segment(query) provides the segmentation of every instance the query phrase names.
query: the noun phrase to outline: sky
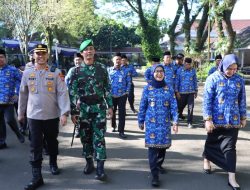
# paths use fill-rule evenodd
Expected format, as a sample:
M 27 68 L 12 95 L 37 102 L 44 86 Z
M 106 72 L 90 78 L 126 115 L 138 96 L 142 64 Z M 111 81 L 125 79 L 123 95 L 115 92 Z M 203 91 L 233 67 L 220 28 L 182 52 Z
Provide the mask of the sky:
M 250 13 L 248 3 L 249 5 L 249 0 L 238 0 L 234 8 L 233 12 L 231 16 L 231 19 L 250 19 Z M 177 7 L 177 2 L 174 0 L 164 0 L 163 3 L 163 7 L 162 5 L 159 11 L 159 17 L 162 18 L 166 18 L 173 19 L 176 13 Z M 170 7 L 172 8 L 167 8 Z

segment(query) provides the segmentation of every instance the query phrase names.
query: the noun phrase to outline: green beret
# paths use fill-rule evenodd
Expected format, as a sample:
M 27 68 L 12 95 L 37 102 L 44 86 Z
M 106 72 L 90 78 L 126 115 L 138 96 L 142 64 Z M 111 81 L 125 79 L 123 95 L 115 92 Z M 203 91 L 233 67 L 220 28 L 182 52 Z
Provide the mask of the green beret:
M 92 46 L 93 46 L 93 41 L 90 39 L 86 39 L 88 40 L 83 41 L 80 46 L 79 51 L 81 52 L 85 50 L 87 48 L 85 47 Z

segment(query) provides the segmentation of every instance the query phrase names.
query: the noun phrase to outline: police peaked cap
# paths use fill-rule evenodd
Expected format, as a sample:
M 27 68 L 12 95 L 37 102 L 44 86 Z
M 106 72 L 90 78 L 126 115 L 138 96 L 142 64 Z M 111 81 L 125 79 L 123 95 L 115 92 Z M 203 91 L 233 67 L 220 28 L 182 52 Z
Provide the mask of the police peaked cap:
M 34 53 L 39 52 L 48 52 L 48 50 L 47 45 L 43 44 L 37 44 L 34 49 Z
M 83 41 L 80 46 L 79 51 L 82 52 L 89 46 L 93 46 L 93 42 L 92 39 L 86 39 L 88 40 Z

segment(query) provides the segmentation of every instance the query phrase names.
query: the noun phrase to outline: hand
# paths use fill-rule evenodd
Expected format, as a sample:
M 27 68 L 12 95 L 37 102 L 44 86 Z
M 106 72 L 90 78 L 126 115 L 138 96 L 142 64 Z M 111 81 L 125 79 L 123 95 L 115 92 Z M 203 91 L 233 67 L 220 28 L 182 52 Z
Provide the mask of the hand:
M 139 128 L 142 130 L 144 130 L 144 124 L 139 124 Z
M 242 128 L 246 127 L 246 121 L 247 123 L 246 119 L 244 119 L 240 121 L 240 127 Z
M 213 122 L 211 120 L 207 120 L 206 122 L 205 120 L 205 128 L 208 133 L 212 133 L 213 129 L 215 128 Z
M 18 116 L 18 120 L 20 123 L 24 123 L 24 119 L 25 120 L 24 116 Z
M 175 133 L 176 135 L 178 132 L 178 125 L 176 124 L 173 125 L 173 130 Z
M 176 97 L 178 100 L 181 99 L 181 96 L 179 92 L 176 92 Z
M 63 127 L 64 126 L 67 124 L 67 116 L 66 115 L 62 115 L 60 118 L 60 123 Z
M 108 110 L 108 116 L 107 116 L 110 120 L 113 116 L 113 110 L 114 109 L 110 108 Z
M 74 124 L 77 125 L 78 121 L 78 116 L 76 115 L 71 115 L 71 119 Z

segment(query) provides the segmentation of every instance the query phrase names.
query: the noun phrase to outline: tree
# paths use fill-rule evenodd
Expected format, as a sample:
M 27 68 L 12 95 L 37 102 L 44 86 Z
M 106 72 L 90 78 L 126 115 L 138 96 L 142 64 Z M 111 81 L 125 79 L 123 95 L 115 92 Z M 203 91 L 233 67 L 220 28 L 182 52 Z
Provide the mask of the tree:
M 236 33 L 233 29 L 231 22 L 231 15 L 232 13 L 237 0 L 223 0 L 225 1 L 217 0 L 211 0 L 211 1 L 213 12 L 214 17 L 217 30 L 218 37 L 218 41 L 216 49 L 220 49 L 222 53 L 226 54 L 231 53 L 233 52 L 236 35 Z M 226 38 L 224 31 L 225 27 L 228 37 Z
M 20 40 L 20 49 L 22 53 L 22 54 L 27 55 L 28 53 L 28 44 L 30 36 L 30 35 L 35 28 L 34 24 L 34 20 L 37 16 L 38 12 L 38 1 L 34 0 L 0 0 L 2 17 L 5 23 L 9 28 L 13 28 L 13 36 L 18 39 Z M 25 56 L 24 59 L 27 60 L 27 56 Z
M 178 4 L 178 9 L 177 7 L 176 15 L 173 21 L 169 26 L 167 30 L 167 33 L 169 37 L 170 46 L 170 50 L 172 55 L 175 55 L 175 41 L 177 36 L 181 34 L 181 31 L 180 30 L 176 32 L 176 29 L 178 25 L 180 18 L 182 14 L 183 4 L 182 5 L 182 0 L 177 0 Z
M 145 57 L 148 61 L 152 59 L 152 57 L 157 56 L 161 57 L 162 55 L 162 51 L 160 47 L 159 42 L 161 35 L 158 19 L 158 12 L 161 2 L 161 0 L 124 0 L 126 1 L 118 0 L 107 0 L 104 2 L 112 2 L 114 6 L 115 5 L 118 5 L 123 8 L 123 11 L 116 10 L 116 13 L 125 16 L 123 15 L 129 16 L 129 17 L 131 21 L 131 17 L 135 14 L 139 21 L 139 30 L 138 34 L 141 38 L 142 49 Z
M 182 26 L 185 35 L 184 48 L 184 52 L 186 53 L 190 53 L 191 39 L 191 32 L 190 34 L 191 28 L 197 17 L 203 8 L 203 6 L 202 4 L 198 4 L 194 1 L 189 2 L 186 0 L 182 0 L 184 11 L 184 19 L 183 28 Z M 190 12 L 194 9 L 193 5 L 197 5 L 197 8 L 192 12 Z

